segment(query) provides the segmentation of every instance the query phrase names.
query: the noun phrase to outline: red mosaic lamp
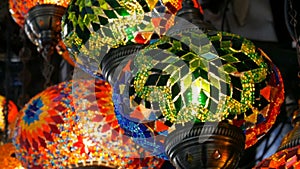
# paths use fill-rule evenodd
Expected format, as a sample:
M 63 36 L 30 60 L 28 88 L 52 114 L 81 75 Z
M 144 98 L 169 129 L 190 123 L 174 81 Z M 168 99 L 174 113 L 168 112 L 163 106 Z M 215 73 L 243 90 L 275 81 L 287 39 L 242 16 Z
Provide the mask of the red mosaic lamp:
M 133 142 L 128 138 L 124 136 L 124 132 L 119 126 L 114 111 L 111 95 L 111 88 L 106 81 L 82 80 L 74 81 L 64 82 L 48 88 L 31 99 L 21 111 L 22 115 L 19 119 L 13 142 L 16 147 L 16 157 L 21 161 L 23 166 L 27 168 L 86 168 L 98 168 L 140 168 L 144 167 L 149 168 L 158 168 L 163 164 L 164 160 L 150 156 L 141 148 L 133 146 Z M 147 155 L 142 157 L 141 154 Z
M 300 147 L 299 145 L 297 146 L 285 149 L 282 150 L 277 152 L 271 156 L 265 159 L 252 169 L 296 169 L 300 168 Z

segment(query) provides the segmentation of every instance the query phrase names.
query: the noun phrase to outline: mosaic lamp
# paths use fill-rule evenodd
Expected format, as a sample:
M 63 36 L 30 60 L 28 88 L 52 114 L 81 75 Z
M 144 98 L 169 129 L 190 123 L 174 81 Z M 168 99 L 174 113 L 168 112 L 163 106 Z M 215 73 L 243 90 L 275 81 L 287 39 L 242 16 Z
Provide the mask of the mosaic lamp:
M 12 137 L 12 131 L 14 130 L 14 126 L 19 113 L 18 109 L 14 102 L 11 101 L 6 99 L 5 97 L 0 95 L 0 143 L 9 141 Z M 8 100 L 8 104 L 7 102 Z
M 15 21 L 20 27 L 24 28 L 27 36 L 37 47 L 38 51 L 41 52 L 44 57 L 48 57 L 52 55 L 55 50 L 61 55 L 71 64 L 73 64 L 69 57 L 64 45 L 61 41 L 61 21 L 62 17 L 65 12 L 70 0 L 13 0 L 9 0 L 9 4 L 10 12 L 12 16 Z
M 78 66 L 90 74 L 101 78 L 102 74 L 102 69 L 110 69 L 106 71 L 114 70 L 109 67 L 117 67 L 121 59 L 122 61 L 121 55 L 110 58 L 105 57 L 106 53 L 111 50 L 128 44 L 133 44 L 126 48 L 128 48 L 127 52 L 134 52 L 141 49 L 152 41 L 158 39 L 160 35 L 164 34 L 169 27 L 173 24 L 173 14 L 180 8 L 181 0 L 135 0 L 131 1 L 123 0 L 95 0 L 91 1 L 81 0 L 73 0 L 69 5 L 66 13 L 63 17 L 62 26 L 62 38 L 73 58 Z M 111 66 L 102 66 L 107 64 Z
M 258 163 L 253 169 L 269 169 L 294 168 L 292 169 L 300 168 L 300 150 L 299 152 L 300 144 L 300 139 L 299 135 L 300 129 L 300 109 L 299 109 L 295 111 L 292 119 L 292 123 L 294 128 L 284 137 L 276 153 Z
M 22 114 L 18 121 L 13 142 L 16 148 L 16 156 L 25 168 L 129 168 L 133 169 L 138 168 L 159 168 L 164 161 L 158 158 L 150 156 L 144 156 L 140 158 L 142 154 L 148 155 L 143 149 L 134 145 L 130 138 L 125 137 L 124 132 L 119 126 L 115 116 L 111 96 L 111 89 L 108 83 L 104 81 L 84 80 L 75 80 L 61 83 L 50 87 L 33 97 L 21 110 Z
M 215 167 L 235 168 L 242 150 L 255 144 L 271 127 L 274 123 L 284 98 L 282 78 L 278 70 L 263 52 L 259 50 L 249 41 L 239 36 L 227 33 L 215 32 L 209 32 L 205 34 L 193 34 L 188 44 L 173 38 L 165 37 L 141 50 L 121 71 L 120 75 L 114 83 L 114 99 L 116 110 L 119 114 L 121 120 L 125 117 L 129 120 L 144 124 L 148 130 L 153 131 L 150 135 L 142 135 L 145 139 L 149 137 L 154 137 L 153 144 L 159 148 L 157 141 L 165 146 L 167 155 L 174 165 L 180 168 Z M 201 40 L 201 53 L 194 53 L 192 42 Z M 142 142 L 141 136 L 136 134 L 132 134 L 138 141 Z M 131 130 L 127 125 L 120 124 L 124 129 Z M 199 140 L 205 140 L 200 145 Z

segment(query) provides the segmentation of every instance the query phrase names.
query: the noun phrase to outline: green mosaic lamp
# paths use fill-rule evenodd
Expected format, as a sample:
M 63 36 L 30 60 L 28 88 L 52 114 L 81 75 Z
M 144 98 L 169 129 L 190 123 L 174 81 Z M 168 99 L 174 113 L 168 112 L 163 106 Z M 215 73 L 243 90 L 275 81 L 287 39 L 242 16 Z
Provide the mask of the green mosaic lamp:
M 169 127 L 161 136 L 166 136 L 163 141 L 167 155 L 175 166 L 181 168 L 219 168 L 235 168 L 244 149 L 254 145 L 273 125 L 279 112 L 280 106 L 284 99 L 283 86 L 281 76 L 278 70 L 262 51 L 258 50 L 250 41 L 233 34 L 216 32 L 212 31 L 202 35 L 194 34 L 188 43 L 183 43 L 177 39 L 165 37 L 141 50 L 122 70 L 120 75 L 114 83 L 114 101 L 116 109 L 125 117 L 129 119 L 139 121 L 155 131 L 160 129 L 159 123 L 150 126 L 149 121 L 153 119 Z M 199 53 L 193 52 L 193 37 L 201 41 L 201 49 Z

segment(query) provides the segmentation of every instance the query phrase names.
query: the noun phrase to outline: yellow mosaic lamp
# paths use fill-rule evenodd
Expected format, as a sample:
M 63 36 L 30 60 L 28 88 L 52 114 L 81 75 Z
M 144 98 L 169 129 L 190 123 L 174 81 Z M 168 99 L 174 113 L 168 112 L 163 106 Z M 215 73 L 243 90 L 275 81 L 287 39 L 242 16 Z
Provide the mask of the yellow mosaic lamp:
M 89 167 L 126 168 L 138 168 L 142 167 L 151 168 L 158 168 L 163 164 L 164 160 L 150 156 L 141 148 L 134 146 L 132 140 L 124 135 L 124 131 L 119 126 L 114 111 L 111 95 L 111 89 L 108 83 L 104 81 L 84 80 L 64 82 L 48 88 L 31 99 L 21 111 L 22 114 L 19 120 L 13 141 L 16 148 L 16 157 L 21 161 L 23 166 L 27 168 L 80 168 Z

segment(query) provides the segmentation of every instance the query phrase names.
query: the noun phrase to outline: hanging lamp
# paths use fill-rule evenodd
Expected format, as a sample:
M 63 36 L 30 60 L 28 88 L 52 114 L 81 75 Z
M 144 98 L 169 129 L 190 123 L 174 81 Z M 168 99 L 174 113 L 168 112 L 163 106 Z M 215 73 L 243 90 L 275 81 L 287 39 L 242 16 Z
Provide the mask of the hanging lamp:
M 15 148 L 11 142 L 10 142 L 13 136 L 13 132 L 15 128 L 15 124 L 18 117 L 19 113 L 17 106 L 11 101 L 7 99 L 3 96 L 0 96 L 0 148 L 0 162 L 1 160 L 0 168 L 11 169 L 24 169 L 21 164 L 19 160 L 15 158 Z
M 300 168 L 300 160 L 299 155 L 300 157 L 300 153 L 299 149 L 300 147 L 299 145 L 297 146 L 285 149 L 282 150 L 275 153 L 269 157 L 265 159 L 256 165 L 253 169 L 276 169 L 287 168 L 291 168 L 295 169 Z
M 243 149 L 254 145 L 271 127 L 275 122 L 280 106 L 284 99 L 283 84 L 279 71 L 262 51 L 256 49 L 250 41 L 233 34 L 209 32 L 207 36 L 194 34 L 193 38 L 200 38 L 202 49 L 200 57 L 189 48 L 191 44 L 187 45 L 175 39 L 169 38 L 163 38 L 140 51 L 124 68 L 120 73 L 118 80 L 112 83 L 114 87 L 114 103 L 118 103 L 115 108 L 121 113 L 120 120 L 125 117 L 132 121 L 138 121 L 149 127 L 154 131 L 150 137 L 166 136 L 164 142 L 168 156 L 175 166 L 180 168 L 217 167 L 235 168 Z M 170 127 L 163 132 L 159 131 L 162 125 Z M 211 45 L 215 48 L 218 55 L 211 50 Z M 137 140 L 141 140 L 137 134 L 132 134 Z M 119 124 L 126 129 L 131 130 L 127 126 Z M 205 140 L 202 144 L 198 143 L 201 139 Z M 149 123 L 157 119 L 154 124 Z

